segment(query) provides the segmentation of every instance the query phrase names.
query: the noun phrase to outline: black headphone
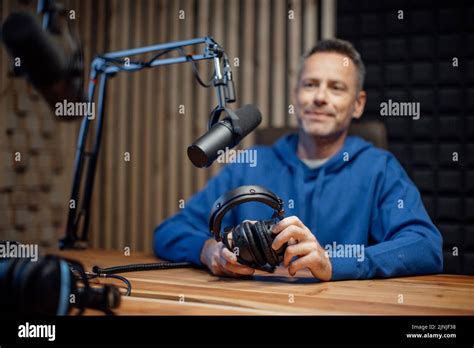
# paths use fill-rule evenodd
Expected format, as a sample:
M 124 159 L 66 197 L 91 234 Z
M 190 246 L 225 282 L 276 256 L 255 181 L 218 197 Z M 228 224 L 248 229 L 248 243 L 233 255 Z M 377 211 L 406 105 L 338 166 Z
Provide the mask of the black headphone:
M 18 315 L 68 315 L 73 306 L 79 308 L 78 316 L 87 308 L 100 310 L 108 314 L 112 314 L 111 309 L 117 308 L 120 303 L 120 293 L 117 287 L 110 285 L 92 288 L 89 283 L 89 277 L 85 272 L 83 266 L 79 262 L 55 256 L 49 255 L 34 261 L 23 258 L 7 259 L 0 262 L 0 306 L 3 312 Z M 76 282 L 81 282 L 83 286 L 77 286 Z
M 248 185 L 239 187 L 226 193 L 217 199 L 214 204 L 210 215 L 209 226 L 212 233 L 217 241 L 222 241 L 225 246 L 236 254 L 239 263 L 258 269 L 269 272 L 273 272 L 276 266 L 281 263 L 286 248 L 286 244 L 277 251 L 273 250 L 271 246 L 275 237 L 271 230 L 274 224 L 284 218 L 283 201 L 272 192 L 263 187 L 254 185 Z M 254 201 L 263 203 L 274 209 L 274 213 L 270 220 L 261 220 L 254 223 L 245 221 L 234 227 L 228 227 L 221 231 L 221 223 L 226 213 L 231 209 L 238 205 Z

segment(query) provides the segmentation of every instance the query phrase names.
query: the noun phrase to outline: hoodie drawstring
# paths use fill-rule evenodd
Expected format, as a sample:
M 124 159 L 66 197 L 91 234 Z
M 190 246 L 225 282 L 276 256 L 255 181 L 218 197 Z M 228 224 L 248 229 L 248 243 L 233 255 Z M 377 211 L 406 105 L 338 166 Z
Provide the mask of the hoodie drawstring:
M 316 226 L 316 230 L 318 229 L 319 225 L 319 216 L 318 212 L 320 212 L 319 205 L 323 204 L 325 203 L 321 201 L 321 195 L 325 178 L 326 172 L 324 166 L 320 169 L 320 171 L 316 180 L 316 187 L 314 193 L 312 204 L 313 209 L 315 206 L 315 221 L 313 222 L 313 226 Z M 312 231 L 315 235 L 319 232 L 317 231 Z

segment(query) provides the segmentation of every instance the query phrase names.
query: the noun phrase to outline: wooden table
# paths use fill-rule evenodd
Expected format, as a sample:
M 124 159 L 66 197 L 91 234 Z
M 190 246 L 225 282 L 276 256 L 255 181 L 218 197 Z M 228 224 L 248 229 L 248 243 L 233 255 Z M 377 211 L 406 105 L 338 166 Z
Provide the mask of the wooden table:
M 116 313 L 126 315 L 361 315 L 474 315 L 474 277 L 455 275 L 434 275 L 372 280 L 359 280 L 316 283 L 309 271 L 301 271 L 293 278 L 289 276 L 286 269 L 279 267 L 273 275 L 258 271 L 252 278 L 238 279 L 211 276 L 206 270 L 189 268 L 183 269 L 163 270 L 125 273 L 121 274 L 131 281 L 133 288 L 131 297 L 122 297 L 122 304 Z M 106 267 L 135 263 L 158 262 L 154 256 L 141 253 L 134 253 L 130 256 L 125 256 L 119 251 L 89 250 L 82 251 L 56 251 L 52 253 L 81 261 L 88 271 L 94 265 Z M 101 282 L 112 282 L 123 287 L 121 282 L 101 278 Z M 92 310 L 87 314 L 98 314 Z

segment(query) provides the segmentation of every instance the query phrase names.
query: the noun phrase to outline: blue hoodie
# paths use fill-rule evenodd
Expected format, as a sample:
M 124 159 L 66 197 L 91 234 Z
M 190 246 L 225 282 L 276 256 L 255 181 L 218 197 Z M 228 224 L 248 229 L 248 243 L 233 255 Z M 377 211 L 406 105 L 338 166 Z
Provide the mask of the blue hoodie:
M 205 188 L 190 199 L 181 211 L 158 226 L 154 234 L 154 251 L 158 257 L 173 261 L 188 261 L 201 265 L 200 254 L 205 241 L 211 237 L 208 224 L 209 214 L 213 203 L 222 194 L 241 185 L 262 185 L 275 193 L 285 201 L 285 216 L 295 215 L 311 230 L 321 245 L 330 254 L 333 272 L 331 280 L 377 278 L 436 273 L 442 272 L 443 266 L 441 235 L 430 219 L 424 207 L 418 190 L 399 163 L 391 153 L 377 148 L 360 138 L 350 136 L 346 138 L 343 148 L 320 167 L 312 170 L 298 158 L 296 152 L 298 140 L 298 135 L 290 135 L 282 138 L 271 147 L 257 146 L 253 148 L 257 154 L 257 165 L 253 167 L 248 164 L 229 163 L 214 177 L 210 180 Z M 272 210 L 264 204 L 251 202 L 236 207 L 228 212 L 221 227 L 234 226 L 245 220 L 258 220 L 270 218 Z M 363 253 L 359 254 L 341 251 L 348 244 L 363 247 Z

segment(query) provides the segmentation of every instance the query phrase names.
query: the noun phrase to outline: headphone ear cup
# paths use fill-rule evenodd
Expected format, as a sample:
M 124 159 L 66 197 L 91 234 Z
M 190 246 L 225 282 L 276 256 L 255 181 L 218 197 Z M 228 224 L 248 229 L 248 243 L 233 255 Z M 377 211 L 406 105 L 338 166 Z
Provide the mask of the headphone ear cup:
M 50 260 L 42 258 L 34 262 L 28 260 L 28 264 L 25 269 L 20 287 L 17 288 L 20 296 L 19 310 L 24 313 L 35 313 L 48 315 L 52 315 L 56 314 L 56 309 L 58 305 L 57 300 L 57 290 L 60 285 L 59 281 L 60 280 L 42 276 L 46 268 L 53 268 L 55 272 L 59 272 L 58 262 L 55 260 Z
M 42 259 L 34 262 L 28 259 L 22 259 L 22 263 L 17 266 L 14 277 L 14 290 L 17 294 L 17 310 L 19 313 L 38 312 L 36 307 L 40 307 L 43 304 L 40 297 L 36 290 L 38 283 L 42 280 L 38 276 L 40 270 L 44 263 Z
M 24 259 L 14 272 L 13 291 L 16 297 L 16 311 L 23 314 L 32 313 L 36 313 L 42 315 L 56 315 L 61 302 L 68 301 L 70 296 L 66 299 L 60 299 L 59 294 L 63 285 L 68 284 L 68 279 L 61 279 L 60 262 L 66 262 L 61 261 L 56 257 L 46 257 L 34 262 Z M 62 303 L 63 307 L 69 308 L 69 303 Z M 69 296 L 71 288 L 65 289 Z M 69 273 L 65 276 L 70 277 Z
M 233 253 L 236 247 L 238 251 L 237 257 L 239 262 L 248 266 L 253 267 L 256 259 L 254 250 L 253 250 L 250 242 L 245 231 L 244 222 L 234 227 L 232 233 L 232 250 L 228 247 Z
M 269 236 L 268 237 L 268 232 L 264 222 L 260 221 L 257 221 L 254 226 L 258 235 L 263 252 L 266 258 L 266 260 L 271 266 L 275 266 L 278 265 L 278 260 L 273 251 L 272 246 L 271 248 L 272 242 Z
M 23 278 L 23 274 L 25 267 L 29 264 L 29 260 L 25 259 L 18 259 L 13 262 L 11 272 L 11 285 L 13 289 L 18 289 L 21 285 L 21 281 Z M 17 295 L 18 291 L 13 292 Z
M 14 263 L 11 275 L 11 288 L 12 294 L 15 299 L 15 307 L 18 309 L 21 305 L 23 297 L 23 292 L 25 277 L 25 273 L 30 265 L 30 261 L 26 259 L 22 258 Z
M 289 244 L 285 243 L 277 250 L 272 249 L 272 252 L 275 257 L 276 261 L 277 259 L 277 264 L 279 264 L 283 261 L 285 252 L 288 245 Z M 272 229 L 275 224 L 274 222 L 270 221 L 265 221 L 265 226 L 267 233 L 266 235 L 271 242 L 272 244 L 274 240 L 276 236 L 277 235 L 273 234 Z
M 50 299 L 52 300 L 45 301 L 38 310 L 44 313 L 58 315 L 64 315 L 68 313 L 70 308 L 69 296 L 71 295 L 73 286 L 75 286 L 75 280 L 73 279 L 73 275 L 67 262 L 55 256 L 48 255 L 44 260 L 43 264 L 38 273 L 38 280 L 47 280 L 40 283 L 37 281 L 32 287 L 41 299 Z
M 277 235 L 273 234 L 272 229 L 275 224 L 271 221 L 266 221 L 263 223 L 266 233 L 265 235 L 270 244 L 273 244 L 273 242 L 276 236 Z M 284 245 L 277 250 L 275 250 L 271 248 L 272 255 L 273 255 L 275 259 L 276 265 L 280 264 L 283 260 L 286 249 L 287 243 L 284 244 Z
M 259 238 L 258 237 L 254 235 L 254 225 L 249 222 L 245 222 L 241 224 L 245 233 L 250 247 L 254 255 L 254 259 L 259 266 L 262 266 L 266 264 L 265 256 L 262 253 L 258 245 L 257 244 L 256 238 Z
M 7 263 L 4 279 L 0 279 L 1 290 L 0 293 L 3 296 L 0 300 L 3 306 L 1 307 L 8 313 L 14 313 L 17 311 L 18 293 L 15 289 L 14 283 L 15 275 L 17 269 L 18 263 L 23 259 L 10 259 L 6 261 Z

